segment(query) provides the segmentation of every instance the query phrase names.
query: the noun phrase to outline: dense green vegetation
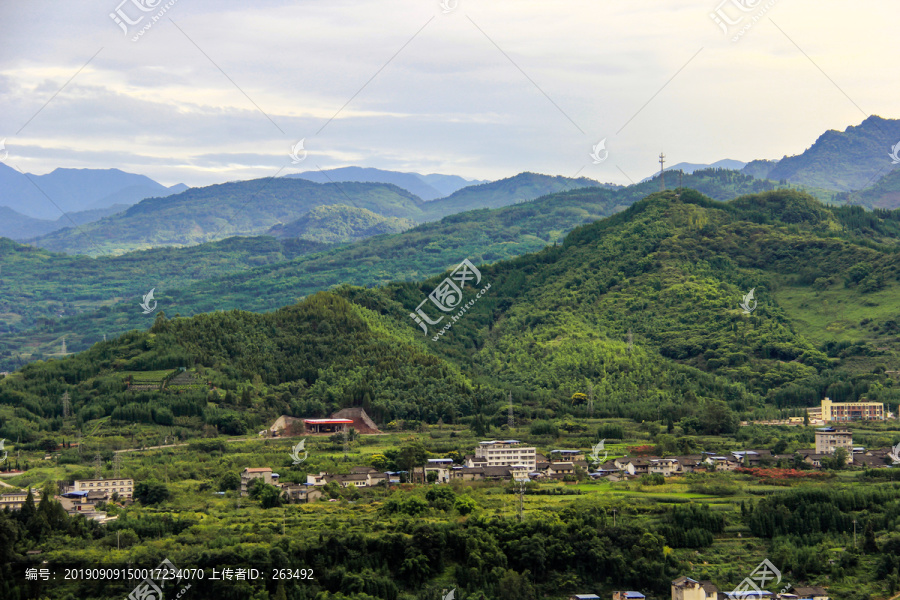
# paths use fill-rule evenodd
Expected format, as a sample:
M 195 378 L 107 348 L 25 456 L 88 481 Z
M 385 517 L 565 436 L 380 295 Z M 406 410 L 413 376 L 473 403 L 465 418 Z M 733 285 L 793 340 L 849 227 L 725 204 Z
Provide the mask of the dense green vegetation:
M 299 219 L 287 224 L 274 226 L 267 233 L 277 238 L 295 238 L 326 243 L 339 243 L 355 241 L 382 234 L 398 233 L 411 228 L 416 224 L 410 219 L 394 217 L 385 217 L 366 209 L 342 205 L 318 206 Z
M 231 240 L 181 249 L 159 249 L 94 260 L 62 256 L 10 244 L 0 249 L 0 272 L 6 295 L 0 300 L 6 331 L 0 331 L 0 368 L 12 368 L 44 355 L 58 353 L 65 335 L 69 352 L 83 350 L 96 341 L 135 328 L 147 328 L 150 319 L 135 307 L 143 294 L 153 287 L 164 311 L 185 315 L 236 308 L 254 311 L 274 310 L 307 295 L 341 284 L 368 286 L 397 281 L 414 281 L 439 273 L 466 257 L 478 263 L 513 258 L 558 242 L 575 227 L 618 212 L 658 188 L 658 182 L 650 181 L 618 190 L 593 188 L 570 191 L 499 209 L 466 212 L 392 236 L 380 236 L 311 256 L 315 244 L 257 238 Z M 726 170 L 703 170 L 683 177 L 685 183 L 720 201 L 747 193 L 774 189 L 774 184 Z
M 873 115 L 865 119 L 860 125 L 848 127 L 844 132 L 829 130 L 822 134 L 813 145 L 800 155 L 785 157 L 776 163 L 760 161 L 754 161 L 749 172 L 757 177 L 792 182 L 832 190 L 845 191 L 859 190 L 870 186 L 893 167 L 888 156 L 890 150 L 900 137 L 900 120 L 883 118 Z
M 363 405 L 382 421 L 401 419 L 454 423 L 483 415 L 498 426 L 505 419 L 503 399 L 510 390 L 521 399 L 523 414 L 528 420 L 587 414 L 587 405 L 571 399 L 592 389 L 594 416 L 650 420 L 670 419 L 697 432 L 716 434 L 734 431 L 740 418 L 774 416 L 781 410 L 813 405 L 826 394 L 838 401 L 866 398 L 896 404 L 900 395 L 887 371 L 896 369 L 898 303 L 894 296 L 900 271 L 896 257 L 896 220 L 850 208 L 831 209 L 796 191 L 776 191 L 720 203 L 689 190 L 656 194 L 607 219 L 576 229 L 561 244 L 508 261 L 480 267 L 491 288 L 437 343 L 426 337 L 408 315 L 442 279 L 436 277 L 420 284 L 396 283 L 377 289 L 344 286 L 272 313 L 222 312 L 169 320 L 159 313 L 150 332 L 134 332 L 64 360 L 34 363 L 0 383 L 0 436 L 34 442 L 61 427 L 59 398 L 68 391 L 81 422 L 103 417 L 149 424 L 179 424 L 189 436 L 212 426 L 232 434 L 251 433 L 276 414 L 321 415 L 349 405 Z M 222 392 L 189 387 L 174 396 L 167 390 L 127 389 L 126 372 L 189 368 Z M 810 322 L 823 316 L 816 298 L 829 294 L 867 310 L 867 321 L 838 340 L 829 333 L 844 317 L 835 313 L 825 325 Z M 751 315 L 743 314 L 737 303 L 753 287 L 760 304 Z M 866 234 L 874 230 L 891 245 L 874 243 Z
M 261 235 L 277 223 L 287 223 L 299 218 L 317 206 L 339 204 L 368 209 L 387 217 L 413 218 L 420 213 L 421 200 L 404 190 L 392 185 L 348 182 L 337 184 L 319 184 L 300 179 L 267 178 L 256 180 L 233 182 L 200 188 L 192 188 L 170 197 L 146 199 L 122 212 L 87 224 L 54 232 L 35 240 L 36 245 L 50 250 L 94 255 L 110 254 L 165 245 L 183 246 L 222 239 L 234 235 Z

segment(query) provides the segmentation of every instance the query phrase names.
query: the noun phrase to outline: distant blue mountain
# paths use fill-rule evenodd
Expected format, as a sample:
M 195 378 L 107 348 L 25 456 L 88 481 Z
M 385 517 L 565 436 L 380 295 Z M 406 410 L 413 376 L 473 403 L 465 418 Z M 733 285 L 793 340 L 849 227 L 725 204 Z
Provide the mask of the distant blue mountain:
M 55 221 L 65 213 L 105 209 L 117 204 L 132 205 L 147 197 L 165 197 L 188 188 L 181 183 L 167 188 L 146 176 L 128 173 L 115 169 L 57 169 L 45 175 L 24 174 L 0 162 L 0 207 L 5 206 L 22 215 L 39 219 Z
M 407 173 L 379 169 L 350 166 L 320 171 L 308 171 L 297 174 L 287 175 L 288 178 L 300 178 L 319 183 L 342 182 L 348 181 L 357 182 L 388 183 L 393 184 L 414 194 L 423 200 L 428 201 L 448 196 L 460 189 L 469 186 L 485 183 L 485 180 L 467 180 L 461 177 L 453 175 Z
M 92 222 L 127 209 L 129 205 L 121 204 L 115 204 L 108 207 L 68 213 L 54 220 L 39 219 L 21 214 L 8 207 L 0 206 L 0 237 L 6 237 L 19 241 L 23 241 L 50 233 L 65 228 Z

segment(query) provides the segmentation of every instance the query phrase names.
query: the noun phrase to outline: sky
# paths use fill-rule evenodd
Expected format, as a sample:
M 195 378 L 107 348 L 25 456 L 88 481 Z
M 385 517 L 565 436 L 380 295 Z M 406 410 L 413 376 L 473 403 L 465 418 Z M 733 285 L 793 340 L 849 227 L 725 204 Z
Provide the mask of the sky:
M 528 0 L 304 1 L 162 0 L 0 1 L 0 140 L 5 140 L 5 164 L 39 175 L 57 168 L 114 168 L 146 175 L 168 186 L 180 182 L 195 186 L 352 165 L 495 180 L 527 171 L 627 184 L 658 171 L 658 154 L 664 151 L 669 165 L 681 162 L 708 163 L 727 158 L 745 161 L 803 153 L 826 129 L 843 130 L 873 114 L 900 118 L 896 33 L 889 26 L 900 14 L 896 0 L 871 0 L 860 6 L 836 0 L 609 0 L 542 2 Z

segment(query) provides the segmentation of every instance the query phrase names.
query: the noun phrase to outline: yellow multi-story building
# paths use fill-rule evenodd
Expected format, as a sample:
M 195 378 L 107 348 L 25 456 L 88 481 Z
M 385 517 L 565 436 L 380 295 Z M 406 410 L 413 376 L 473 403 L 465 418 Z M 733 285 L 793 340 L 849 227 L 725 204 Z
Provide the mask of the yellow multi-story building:
M 821 418 L 827 422 L 837 422 L 867 420 L 885 420 L 884 404 L 880 402 L 844 402 L 840 403 L 831 401 L 827 396 L 821 403 Z

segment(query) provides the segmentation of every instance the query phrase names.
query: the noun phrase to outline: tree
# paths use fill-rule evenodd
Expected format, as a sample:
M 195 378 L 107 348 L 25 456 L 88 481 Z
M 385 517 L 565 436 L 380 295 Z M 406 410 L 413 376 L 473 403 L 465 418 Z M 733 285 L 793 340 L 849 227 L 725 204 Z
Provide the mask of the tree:
M 428 453 L 421 441 L 417 439 L 404 445 L 400 450 L 398 461 L 399 465 L 405 470 L 412 474 L 415 468 L 423 464 L 427 460 Z
M 571 398 L 571 402 L 573 405 L 586 403 L 589 397 L 585 394 L 580 392 L 575 392 Z
M 135 485 L 134 492 L 134 498 L 138 500 L 143 504 L 156 504 L 167 500 L 171 497 L 171 493 L 167 486 L 161 483 L 155 482 L 140 482 Z
M 223 491 L 236 490 L 241 483 L 240 477 L 235 473 L 231 472 L 227 472 L 218 479 L 218 491 Z
M 264 484 L 261 488 L 258 495 L 262 508 L 267 509 L 282 506 L 283 500 L 280 489 L 272 485 Z
M 849 457 L 848 451 L 844 448 L 837 448 L 831 458 L 830 463 L 830 468 L 836 470 L 841 470 L 845 468 Z
M 467 515 L 474 511 L 478 506 L 474 499 L 467 495 L 463 495 L 457 497 L 454 503 L 454 508 L 462 515 Z
M 435 486 L 430 488 L 426 494 L 426 500 L 435 508 L 446 511 L 452 509 L 457 496 L 451 487 L 443 486 Z
M 472 429 L 475 436 L 480 437 L 484 437 L 489 430 L 488 426 L 485 422 L 483 415 L 480 413 L 474 417 L 472 424 Z

